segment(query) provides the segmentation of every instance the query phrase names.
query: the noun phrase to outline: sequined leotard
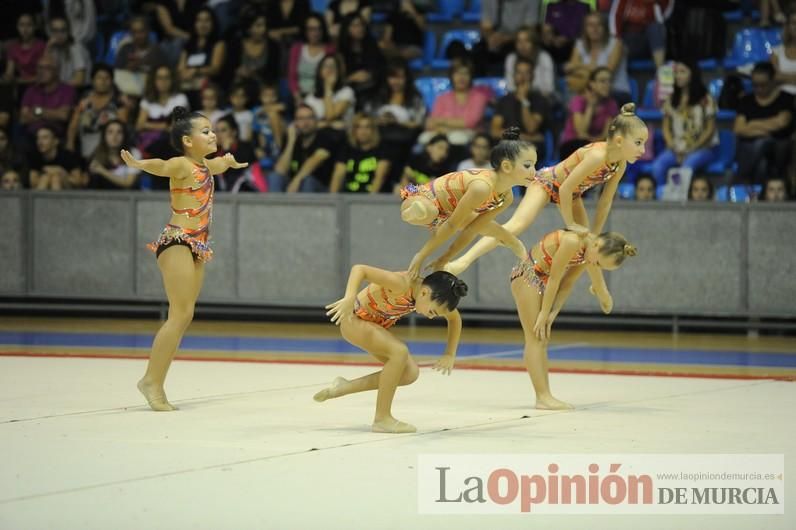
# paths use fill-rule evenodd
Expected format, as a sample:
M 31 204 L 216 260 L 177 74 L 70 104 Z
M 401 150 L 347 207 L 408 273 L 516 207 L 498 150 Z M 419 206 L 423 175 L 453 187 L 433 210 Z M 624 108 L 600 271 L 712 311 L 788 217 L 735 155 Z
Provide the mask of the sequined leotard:
M 383 287 L 375 284 L 371 284 L 357 295 L 354 313 L 359 319 L 375 323 L 387 330 L 396 324 L 401 317 L 415 311 L 415 301 L 411 293 L 411 289 L 404 293 L 396 296 Z
M 554 255 L 560 246 L 560 238 L 564 230 L 556 230 L 545 235 L 540 242 L 529 250 L 527 258 L 512 269 L 510 278 L 511 282 L 522 277 L 528 284 L 537 288 L 539 293 L 543 294 L 549 279 L 550 269 L 552 265 Z M 567 268 L 585 263 L 585 246 L 582 242 L 582 247 L 569 261 Z M 533 256 L 535 248 L 538 248 L 538 259 Z M 548 245 L 553 245 L 552 252 L 548 251 Z
M 431 200 L 440 212 L 437 216 L 427 227 L 434 228 L 450 217 L 466 191 L 465 172 L 482 180 L 486 180 L 482 170 L 464 170 L 449 173 L 439 177 L 428 183 L 420 185 L 410 184 L 401 190 L 401 199 L 419 195 L 424 196 Z M 499 195 L 493 191 L 489 198 L 473 211 L 480 214 L 500 207 L 504 204 L 506 193 Z M 445 197 L 440 196 L 444 193 Z
M 156 241 L 149 244 L 148 248 L 157 253 L 159 248 L 176 244 L 188 245 L 196 261 L 206 262 L 212 259 L 213 252 L 209 244 L 209 230 L 212 219 L 212 208 L 214 189 L 214 181 L 207 167 L 194 164 L 192 172 L 193 182 L 185 187 L 171 187 L 171 207 L 173 216 L 184 216 L 188 219 L 197 219 L 198 225 L 194 228 L 187 228 L 171 223 L 167 224 Z M 191 208 L 175 208 L 176 198 L 181 195 L 186 195 L 195 199 L 196 205 Z
M 584 152 L 604 142 L 589 144 L 577 150 L 559 164 L 541 169 L 535 174 L 534 181 L 542 185 L 550 197 L 552 203 L 559 204 L 559 188 L 569 175 L 583 159 Z M 573 198 L 577 198 L 590 188 L 608 181 L 617 173 L 620 163 L 604 164 L 593 173 L 589 175 L 581 182 L 573 193 Z

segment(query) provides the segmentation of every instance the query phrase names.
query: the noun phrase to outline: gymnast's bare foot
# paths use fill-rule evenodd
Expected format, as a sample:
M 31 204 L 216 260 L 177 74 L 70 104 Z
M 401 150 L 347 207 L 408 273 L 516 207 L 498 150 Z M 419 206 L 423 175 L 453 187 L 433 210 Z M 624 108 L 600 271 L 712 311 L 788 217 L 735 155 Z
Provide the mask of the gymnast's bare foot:
M 572 405 L 561 401 L 555 398 L 551 395 L 546 396 L 538 396 L 536 400 L 536 409 L 545 410 L 570 410 L 575 408 Z
M 343 377 L 336 377 L 330 386 L 320 391 L 313 396 L 313 399 L 317 402 L 322 402 L 328 399 L 339 397 L 341 394 L 342 386 L 350 382 Z
M 372 427 L 372 431 L 378 433 L 413 433 L 417 431 L 416 427 L 410 424 L 398 420 L 390 416 L 379 420 L 374 420 Z
M 458 277 L 467 267 L 467 264 L 460 259 L 450 261 L 450 262 L 443 267 L 443 270 Z
M 170 404 L 167 399 L 164 391 L 162 387 L 146 380 L 143 378 L 138 382 L 137 386 L 139 390 L 143 395 L 147 401 L 151 409 L 155 411 L 173 411 L 178 409 Z

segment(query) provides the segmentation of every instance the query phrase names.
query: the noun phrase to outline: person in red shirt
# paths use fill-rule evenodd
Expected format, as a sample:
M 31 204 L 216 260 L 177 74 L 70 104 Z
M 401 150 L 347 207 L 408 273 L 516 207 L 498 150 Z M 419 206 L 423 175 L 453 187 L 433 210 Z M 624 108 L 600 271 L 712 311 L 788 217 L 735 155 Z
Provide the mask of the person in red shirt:
M 651 55 L 657 68 L 663 64 L 665 58 L 666 44 L 666 30 L 664 24 L 673 11 L 675 0 L 613 0 L 610 10 L 609 21 L 611 34 L 622 38 L 628 49 L 628 59 L 648 59 Z

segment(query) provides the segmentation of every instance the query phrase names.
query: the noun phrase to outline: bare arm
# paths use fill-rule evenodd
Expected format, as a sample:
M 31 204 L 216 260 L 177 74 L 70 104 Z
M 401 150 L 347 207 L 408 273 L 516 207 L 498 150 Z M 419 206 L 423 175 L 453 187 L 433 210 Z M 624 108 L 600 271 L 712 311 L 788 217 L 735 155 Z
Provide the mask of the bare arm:
M 291 124 L 288 128 L 287 133 L 287 142 L 279 157 L 275 166 L 275 171 L 284 176 L 289 176 L 290 165 L 297 138 L 297 135 L 295 125 Z
M 199 68 L 199 73 L 204 76 L 214 77 L 219 74 L 224 65 L 226 54 L 226 43 L 223 41 L 219 41 L 214 45 L 210 63 L 206 66 Z
M 331 179 L 329 193 L 337 193 L 341 190 L 346 171 L 346 164 L 342 162 L 336 162 L 334 170 Z
M 613 301 L 606 284 L 603 274 L 602 269 L 594 265 L 587 265 L 586 269 L 589 275 L 591 282 L 590 290 L 597 298 L 601 306 L 602 311 L 607 315 L 611 312 L 613 305 Z
M 566 272 L 559 287 L 558 293 L 554 301 L 550 316 L 550 320 L 554 320 L 560 312 L 570 295 L 576 283 L 586 268 L 584 265 L 570 267 Z
M 561 238 L 560 245 L 553 258 L 550 270 L 549 279 L 544 292 L 539 318 L 543 322 L 547 322 L 555 300 L 558 295 L 559 290 L 570 260 L 580 248 L 580 239 L 575 233 L 565 233 Z
M 305 178 L 313 173 L 330 155 L 329 151 L 319 148 L 304 162 L 292 180 L 300 182 Z
M 328 315 L 335 324 L 339 325 L 342 319 L 351 317 L 357 294 L 362 283 L 366 281 L 383 287 L 394 292 L 405 292 L 411 285 L 408 275 L 389 271 L 365 265 L 358 264 L 353 266 L 350 272 L 343 298 L 326 306 Z
M 626 168 L 626 163 L 623 162 L 621 167 L 613 177 L 604 184 L 598 202 L 593 225 L 592 231 L 597 234 L 601 234 L 611 208 L 613 199 L 615 195 L 617 188 Z
M 453 310 L 445 316 L 448 325 L 447 328 L 447 339 L 445 351 L 443 355 L 447 355 L 455 358 L 455 357 L 460 339 L 462 327 L 462 323 L 460 314 L 457 310 Z
M 227 169 L 232 168 L 237 169 L 247 167 L 249 163 L 241 163 L 236 161 L 232 153 L 228 153 L 222 156 L 211 159 L 204 159 L 205 164 L 212 175 L 216 175 L 224 173 Z
M 623 53 L 624 49 L 624 45 L 620 39 L 614 39 L 616 43 L 607 61 L 606 66 L 611 72 L 614 77 L 615 73 L 620 63 Z
M 149 159 L 137 160 L 126 150 L 121 150 L 121 156 L 124 162 L 130 167 L 141 170 L 156 176 L 181 179 L 186 177 L 188 173 L 186 169 L 187 165 L 183 157 L 174 157 L 167 160 L 157 159 Z
M 188 33 L 175 26 L 168 10 L 163 5 L 158 5 L 156 8 L 156 16 L 158 21 L 163 28 L 165 33 L 170 37 L 178 37 L 186 40 L 191 37 Z
M 80 115 L 82 111 L 82 105 L 79 105 L 75 110 L 70 119 L 68 127 L 67 134 L 66 148 L 71 151 L 75 151 L 76 141 L 78 130 L 79 121 Z
M 715 117 L 711 117 L 713 118 L 709 118 L 703 131 L 695 143 L 695 150 L 702 148 L 707 147 L 711 141 L 715 133 L 716 127 Z
M 374 179 L 370 186 L 370 193 L 379 193 L 386 179 L 387 174 L 389 171 L 390 166 L 390 162 L 386 159 L 382 159 L 378 161 L 376 170 L 374 175 Z

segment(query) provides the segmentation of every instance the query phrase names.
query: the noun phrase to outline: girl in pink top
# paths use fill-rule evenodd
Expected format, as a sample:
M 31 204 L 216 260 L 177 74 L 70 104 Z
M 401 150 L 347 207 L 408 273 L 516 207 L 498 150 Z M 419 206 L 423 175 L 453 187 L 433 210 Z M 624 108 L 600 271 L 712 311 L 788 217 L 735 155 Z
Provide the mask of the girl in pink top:
M 472 86 L 473 72 L 472 64 L 466 61 L 454 61 L 450 71 L 452 90 L 444 93 L 436 98 L 430 115 L 426 122 L 426 131 L 424 135 L 429 138 L 435 134 L 440 133 L 447 133 L 450 143 L 456 145 L 464 145 L 468 144 L 483 119 L 485 111 L 491 97 L 491 90 Z M 424 143 L 424 139 L 422 135 L 419 142 Z
M 8 82 L 13 81 L 16 75 L 17 81 L 24 83 L 30 83 L 36 80 L 36 67 L 38 62 L 45 50 L 46 46 L 45 42 L 34 37 L 34 20 L 30 14 L 23 14 L 18 17 L 17 26 L 19 38 L 8 43 L 6 50 L 8 59 L 3 79 Z

